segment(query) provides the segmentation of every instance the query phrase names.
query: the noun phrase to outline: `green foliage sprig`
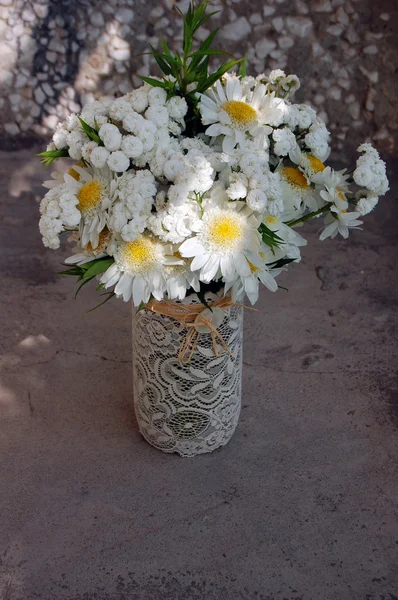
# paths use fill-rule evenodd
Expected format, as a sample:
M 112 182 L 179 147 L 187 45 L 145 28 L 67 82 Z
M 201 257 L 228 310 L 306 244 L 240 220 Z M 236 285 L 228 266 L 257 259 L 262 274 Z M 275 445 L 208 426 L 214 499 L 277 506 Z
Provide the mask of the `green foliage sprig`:
M 236 66 L 241 65 L 240 75 L 244 75 L 246 68 L 246 59 L 233 59 L 222 63 L 216 71 L 209 73 L 209 65 L 211 56 L 231 56 L 229 53 L 211 48 L 212 43 L 218 31 L 218 28 L 211 32 L 199 46 L 197 50 L 193 49 L 195 35 L 201 26 L 218 11 L 206 13 L 210 2 L 203 0 L 198 4 L 194 0 L 190 4 L 185 15 L 178 7 L 177 9 L 183 20 L 183 43 L 182 54 L 170 50 L 166 42 L 161 42 L 161 51 L 157 50 L 151 46 L 151 53 L 164 76 L 161 80 L 150 77 L 141 77 L 144 81 L 153 86 L 163 88 L 169 96 L 178 95 L 184 96 L 188 104 L 188 113 L 185 120 L 187 127 L 185 135 L 195 135 L 200 129 L 200 120 L 196 107 L 198 99 L 196 93 L 203 93 L 209 88 L 227 72 Z
M 101 258 L 95 259 L 82 265 L 74 265 L 69 269 L 59 272 L 58 274 L 68 275 L 77 277 L 77 283 L 80 284 L 75 294 L 75 299 L 83 287 L 98 275 L 105 272 L 114 262 L 113 258 L 107 256 Z M 113 291 L 106 292 L 101 296 L 106 296 L 106 299 L 88 312 L 90 312 L 101 306 L 108 301 L 115 295 Z M 103 290 L 104 286 L 100 283 L 97 288 L 97 292 Z
M 104 144 L 98 134 L 98 128 L 94 128 L 87 124 L 79 115 L 78 118 L 83 130 L 90 139 L 95 142 L 100 146 L 104 146 Z
M 266 245 L 270 247 L 272 251 L 279 246 L 284 243 L 283 239 L 278 236 L 276 232 L 269 229 L 263 222 L 258 229 L 260 233 L 263 241 Z
M 318 216 L 319 215 L 329 211 L 332 205 L 333 204 L 329 202 L 323 207 L 316 211 L 311 212 L 304 216 L 294 220 L 289 221 L 285 224 L 290 227 L 294 227 L 294 226 L 304 222 Z
M 37 156 L 41 157 L 41 162 L 44 163 L 45 167 L 49 167 L 56 159 L 69 157 L 69 154 L 67 148 L 62 148 L 64 149 L 45 151 L 37 154 Z
M 51 150 L 45 151 L 37 154 L 37 156 L 41 157 L 41 162 L 44 163 L 45 167 L 49 167 L 54 161 L 60 158 L 69 158 L 68 148 L 61 148 L 63 149 Z M 79 121 L 83 130 L 89 138 L 94 141 L 100 146 L 104 145 L 98 134 L 98 128 L 94 128 L 87 124 L 79 115 L 78 117 Z
M 272 269 L 280 269 L 284 266 L 293 262 L 297 259 L 293 258 L 281 258 L 281 259 L 274 261 L 270 263 L 267 263 L 267 266 Z M 280 287 L 282 286 L 277 286 Z

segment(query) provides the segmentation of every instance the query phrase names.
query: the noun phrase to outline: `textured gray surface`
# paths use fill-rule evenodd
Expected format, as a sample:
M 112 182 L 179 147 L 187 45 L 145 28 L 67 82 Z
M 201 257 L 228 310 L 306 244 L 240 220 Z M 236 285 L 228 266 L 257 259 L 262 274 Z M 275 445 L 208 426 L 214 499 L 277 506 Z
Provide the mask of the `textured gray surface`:
M 88 289 L 75 303 L 72 281 L 55 275 L 64 254 L 43 249 L 36 226 L 42 169 L 28 153 L 1 156 L 1 294 L 0 461 L 0 597 L 4 600 L 390 600 L 398 599 L 397 459 L 397 344 L 396 187 L 367 219 L 363 232 L 354 232 L 348 241 L 317 241 L 313 225 L 302 263 L 291 268 L 280 281 L 290 292 L 263 293 L 258 309 L 245 314 L 244 405 L 240 426 L 229 445 L 214 454 L 187 460 L 157 452 L 141 439 L 132 420 L 130 361 L 130 307 L 117 300 L 90 314 L 84 313 L 97 299 Z
M 218 25 L 220 29 L 216 46 L 239 57 L 247 53 L 249 71 L 255 75 L 278 67 L 298 75 L 303 83 L 297 98 L 316 107 L 336 137 L 333 148 L 336 158 L 350 155 L 362 141 L 371 139 L 384 155 L 396 153 L 398 80 L 396 74 L 398 6 L 395 0 L 254 0 L 212 0 L 212 9 L 219 11 L 203 32 L 203 37 Z M 160 74 L 147 52 L 150 43 L 156 47 L 165 38 L 173 49 L 181 49 L 181 21 L 173 5 L 186 9 L 188 0 L 72 0 L 0 0 L 0 133 L 20 144 L 33 135 L 47 136 L 69 112 L 79 112 L 83 104 L 105 94 L 111 96 L 124 94 L 142 82 L 137 75 Z

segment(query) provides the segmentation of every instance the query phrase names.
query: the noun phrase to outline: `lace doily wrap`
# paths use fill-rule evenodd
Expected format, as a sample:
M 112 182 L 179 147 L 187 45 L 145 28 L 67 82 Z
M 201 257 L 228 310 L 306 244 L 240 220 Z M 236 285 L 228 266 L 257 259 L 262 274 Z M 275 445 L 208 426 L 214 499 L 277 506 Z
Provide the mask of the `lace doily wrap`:
M 223 311 L 222 321 L 217 328 L 217 335 L 203 331 L 198 337 L 189 362 L 183 363 L 178 357 L 191 330 L 172 317 L 145 309 L 137 312 L 133 308 L 133 382 L 135 411 L 140 432 L 149 443 L 166 453 L 176 452 L 183 456 L 191 456 L 212 451 L 228 442 L 237 426 L 241 405 L 243 306 L 229 304 Z M 177 305 L 201 304 L 195 293 Z M 207 294 L 205 299 L 210 305 L 214 302 L 219 305 L 221 295 Z

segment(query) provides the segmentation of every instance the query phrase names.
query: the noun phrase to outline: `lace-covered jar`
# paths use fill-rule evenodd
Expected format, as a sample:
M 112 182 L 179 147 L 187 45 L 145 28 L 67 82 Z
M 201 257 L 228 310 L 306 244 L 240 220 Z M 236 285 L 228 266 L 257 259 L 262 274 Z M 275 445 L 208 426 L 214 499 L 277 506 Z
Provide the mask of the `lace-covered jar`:
M 133 387 L 135 411 L 140 432 L 150 444 L 167 453 L 176 452 L 182 456 L 191 457 L 198 454 L 211 452 L 229 441 L 237 426 L 241 405 L 243 310 L 242 306 L 228 306 L 221 315 L 222 322 L 217 328 L 217 337 L 205 332 L 200 334 L 189 362 L 180 362 L 178 355 L 186 341 L 189 330 L 172 317 L 145 309 L 138 312 L 133 308 Z M 185 305 L 200 304 L 196 294 L 191 294 L 181 303 Z M 221 297 L 210 293 L 206 295 L 206 301 L 210 304 Z M 214 354 L 215 343 L 218 356 Z

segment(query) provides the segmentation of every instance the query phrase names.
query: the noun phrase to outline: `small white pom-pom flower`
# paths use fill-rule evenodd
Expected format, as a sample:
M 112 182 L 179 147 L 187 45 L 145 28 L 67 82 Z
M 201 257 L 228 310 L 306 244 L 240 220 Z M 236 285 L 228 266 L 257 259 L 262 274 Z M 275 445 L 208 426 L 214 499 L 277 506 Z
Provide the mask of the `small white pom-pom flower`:
M 275 84 L 279 80 L 286 77 L 286 75 L 284 71 L 280 69 L 276 69 L 271 71 L 268 77 L 268 79 L 271 84 Z
M 57 149 L 62 149 L 67 147 L 67 136 L 69 132 L 64 128 L 63 127 L 59 127 L 55 132 L 52 139 Z
M 361 216 L 363 216 L 369 213 L 374 209 L 378 202 L 379 198 L 378 196 L 373 194 L 370 191 L 367 195 L 363 195 L 359 200 L 356 206 L 356 210 L 358 211 Z
M 87 161 L 90 161 L 91 154 L 94 149 L 98 147 L 97 143 L 93 141 L 90 141 L 83 145 L 81 150 L 83 159 Z
M 249 207 L 253 210 L 259 212 L 263 212 L 267 206 L 267 196 L 263 191 L 259 189 L 255 189 L 250 191 L 247 196 L 246 201 Z
M 105 147 L 98 147 L 94 149 L 93 149 L 90 155 L 90 161 L 93 166 L 97 168 L 103 168 L 106 164 L 110 153 L 109 152 Z
M 143 86 L 138 89 L 133 91 L 129 96 L 130 102 L 132 107 L 136 112 L 140 113 L 144 112 L 148 105 L 148 93 Z
M 186 167 L 185 166 L 183 158 L 183 155 L 177 155 L 179 154 L 173 156 L 165 163 L 164 168 L 164 174 L 166 178 L 170 181 L 174 182 L 177 176 L 181 174 Z
M 68 227 L 75 227 L 80 224 L 79 223 L 81 218 L 81 214 L 79 210 L 77 208 L 73 207 L 68 207 L 68 210 L 63 210 L 62 213 L 62 220 L 65 226 Z
M 274 151 L 277 156 L 288 156 L 289 152 L 293 151 L 298 147 L 294 133 L 288 128 L 284 128 L 280 129 L 274 129 L 272 136 L 275 143 L 274 147 Z
M 141 139 L 132 135 L 130 135 L 123 138 L 121 149 L 127 157 L 132 158 L 138 158 L 143 153 L 144 149 Z
M 76 114 L 71 114 L 66 118 L 65 125 L 68 131 L 72 132 L 73 131 L 80 128 L 81 126 L 80 122 Z
M 179 120 L 183 119 L 187 112 L 188 108 L 185 98 L 177 96 L 173 96 L 166 104 L 170 117 L 174 119 Z
M 163 127 L 167 125 L 169 120 L 169 114 L 166 107 L 161 105 L 151 105 L 145 113 L 145 117 L 154 124 L 158 127 Z
M 126 99 L 126 97 L 116 99 L 110 106 L 109 109 L 109 116 L 113 119 L 118 121 L 122 121 L 128 113 L 132 110 L 130 105 Z
M 100 127 L 98 135 L 103 142 L 107 150 L 111 151 L 111 152 L 119 150 L 122 140 L 122 135 L 119 130 L 115 125 L 108 123 L 105 124 Z
M 107 160 L 107 163 L 110 169 L 115 172 L 124 172 L 129 168 L 130 162 L 129 158 L 121 151 L 116 151 L 111 153 Z
M 139 114 L 132 110 L 126 114 L 123 119 L 123 128 L 127 131 L 131 133 L 136 133 L 140 130 L 143 125 L 148 122 Z
M 226 191 L 228 197 L 232 200 L 237 200 L 245 197 L 247 193 L 247 187 L 248 183 L 247 178 L 245 175 L 238 173 L 232 173 L 230 177 L 230 184 Z
M 157 105 L 157 106 L 165 104 L 167 99 L 167 95 L 166 91 L 162 88 L 157 87 L 153 87 L 149 90 L 148 95 L 148 101 L 151 106 L 153 106 Z

